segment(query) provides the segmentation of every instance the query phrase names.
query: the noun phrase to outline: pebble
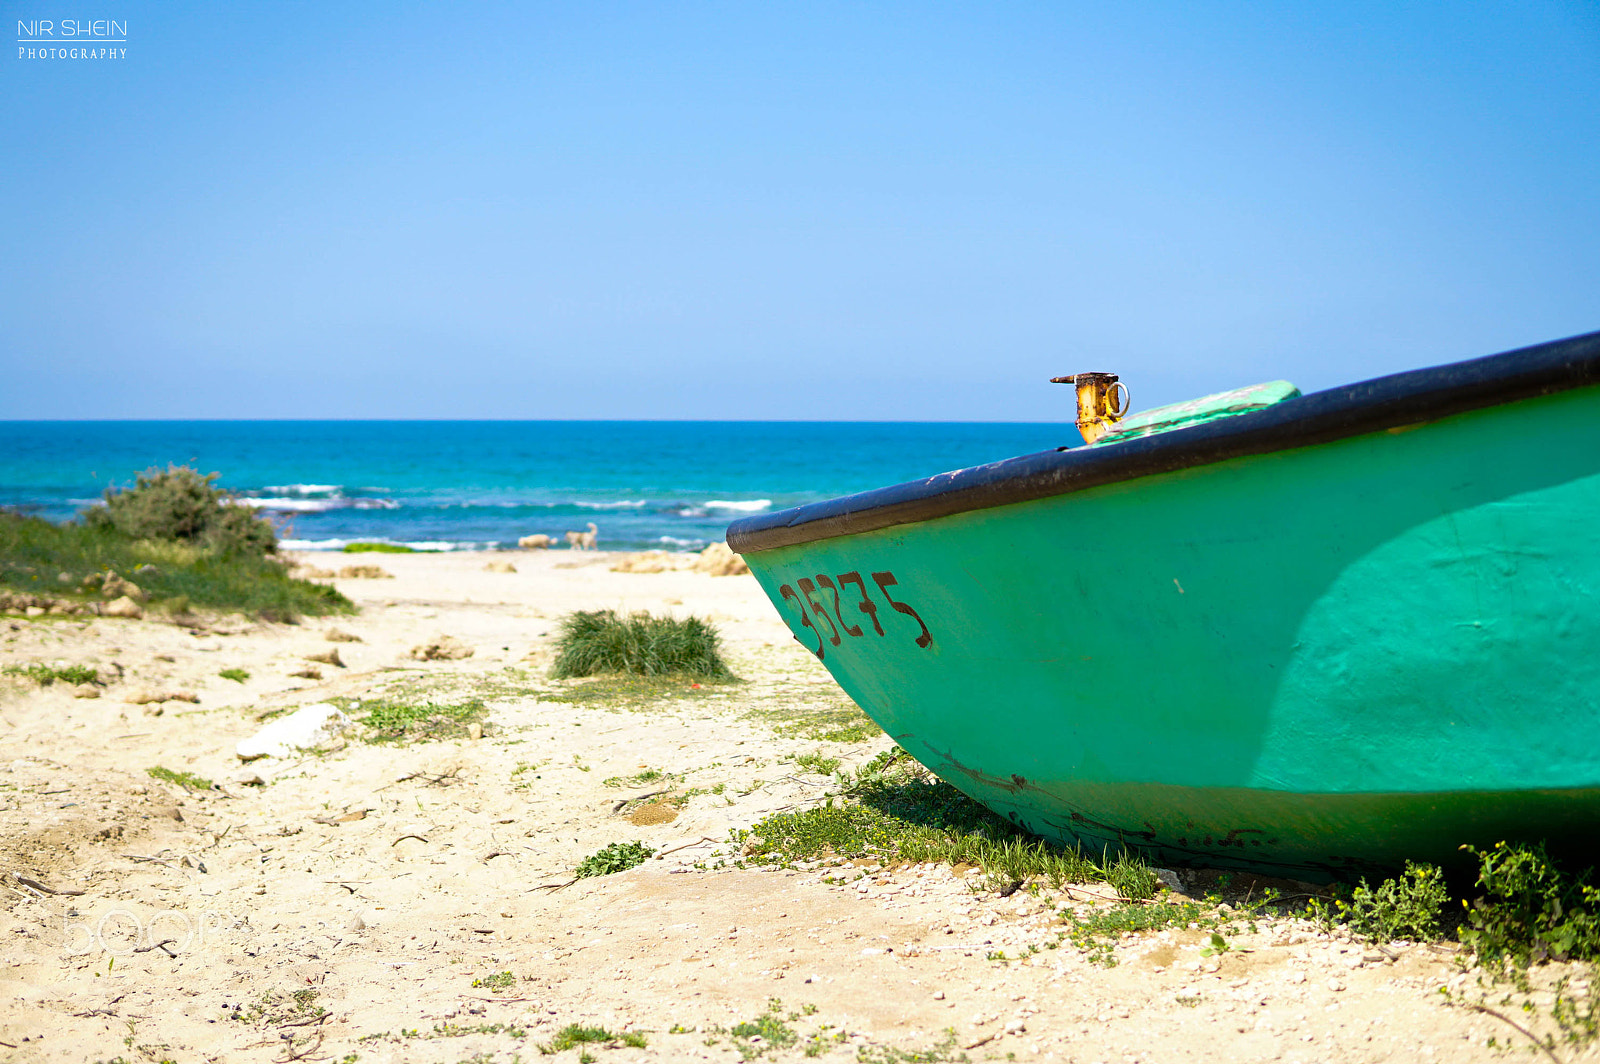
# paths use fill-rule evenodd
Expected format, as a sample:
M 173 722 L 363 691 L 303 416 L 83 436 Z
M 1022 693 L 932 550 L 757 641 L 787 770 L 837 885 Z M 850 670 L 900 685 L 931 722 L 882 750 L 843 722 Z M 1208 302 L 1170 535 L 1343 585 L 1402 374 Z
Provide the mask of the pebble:
M 1340 992 L 1344 990 L 1345 986 L 1344 982 L 1337 978 L 1330 978 L 1327 983 L 1328 989 L 1334 992 Z

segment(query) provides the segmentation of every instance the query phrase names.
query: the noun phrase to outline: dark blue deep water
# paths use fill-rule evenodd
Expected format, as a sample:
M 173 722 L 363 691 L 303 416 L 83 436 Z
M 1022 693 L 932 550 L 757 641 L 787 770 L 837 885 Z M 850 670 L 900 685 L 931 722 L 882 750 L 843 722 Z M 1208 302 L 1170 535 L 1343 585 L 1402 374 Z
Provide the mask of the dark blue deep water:
M 520 536 L 541 532 L 554 536 L 597 523 L 602 549 L 696 549 L 721 538 L 729 521 L 743 514 L 778 509 L 1080 441 L 1072 424 L 967 423 L 271 421 L 95 422 L 0 422 L 0 504 L 57 520 L 69 520 L 111 484 L 127 485 L 140 470 L 175 463 L 221 473 L 220 482 L 272 517 L 289 547 L 335 549 L 353 540 L 383 540 L 439 550 L 511 546 Z

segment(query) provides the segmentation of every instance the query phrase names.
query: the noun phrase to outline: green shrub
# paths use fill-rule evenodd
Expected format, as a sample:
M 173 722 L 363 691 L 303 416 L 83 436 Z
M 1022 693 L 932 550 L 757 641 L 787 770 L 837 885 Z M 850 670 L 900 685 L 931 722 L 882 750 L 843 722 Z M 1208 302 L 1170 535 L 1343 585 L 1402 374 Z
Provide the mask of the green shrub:
M 1448 897 L 1443 871 L 1436 866 L 1407 862 L 1400 879 L 1385 879 L 1375 887 L 1369 887 L 1364 877 L 1352 892 L 1349 901 L 1335 901 L 1335 908 L 1352 932 L 1382 943 L 1401 938 L 1427 942 L 1442 934 L 1441 916 Z
M 674 674 L 704 679 L 734 680 L 719 651 L 720 638 L 713 625 L 697 617 L 678 619 L 639 612 L 621 618 L 612 610 L 574 612 L 562 620 L 556 660 L 550 674 L 556 678 L 580 677 L 606 673 L 628 673 L 647 676 Z
M 1600 960 L 1600 890 L 1587 882 L 1590 870 L 1574 876 L 1563 873 L 1549 857 L 1543 845 L 1511 844 L 1501 841 L 1485 852 L 1468 845 L 1462 848 L 1478 858 L 1480 867 L 1477 883 L 1486 892 L 1466 907 L 1468 926 L 1461 929 L 1460 939 L 1485 960 L 1509 959 L 1522 966 L 1547 960 Z
M 242 684 L 249 680 L 250 674 L 247 670 L 240 668 L 229 668 L 219 671 L 218 676 Z
M 345 545 L 341 550 L 345 553 L 416 553 L 415 549 L 405 545 L 382 542 L 353 542 Z
M 623 872 L 642 863 L 656 851 L 641 842 L 630 843 L 612 843 L 586 858 L 575 869 L 575 878 L 587 878 Z
M 85 523 L 92 528 L 109 528 L 131 539 L 171 540 L 201 545 L 218 551 L 260 554 L 275 552 L 278 543 L 272 525 L 245 506 L 236 503 L 233 495 L 213 485 L 218 473 L 202 475 L 191 467 L 171 465 L 165 470 L 152 468 L 138 475 L 133 488 L 107 488 L 103 503 L 84 512 Z

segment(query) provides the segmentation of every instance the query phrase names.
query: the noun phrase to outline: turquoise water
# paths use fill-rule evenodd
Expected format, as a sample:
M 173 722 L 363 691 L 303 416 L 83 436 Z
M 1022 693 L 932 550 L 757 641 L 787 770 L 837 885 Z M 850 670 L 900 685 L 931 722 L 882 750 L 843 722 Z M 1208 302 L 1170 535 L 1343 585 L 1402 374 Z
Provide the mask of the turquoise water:
M 333 550 L 352 540 L 383 540 L 438 550 L 511 546 L 521 536 L 542 532 L 556 537 L 596 522 L 602 549 L 697 549 L 722 538 L 728 522 L 740 516 L 856 492 L 963 467 L 1080 442 L 1072 423 L 532 422 L 204 422 L 0 422 L 0 505 L 64 521 L 95 501 L 109 484 L 130 484 L 138 471 L 175 462 L 222 474 L 218 481 L 272 518 L 290 547 Z

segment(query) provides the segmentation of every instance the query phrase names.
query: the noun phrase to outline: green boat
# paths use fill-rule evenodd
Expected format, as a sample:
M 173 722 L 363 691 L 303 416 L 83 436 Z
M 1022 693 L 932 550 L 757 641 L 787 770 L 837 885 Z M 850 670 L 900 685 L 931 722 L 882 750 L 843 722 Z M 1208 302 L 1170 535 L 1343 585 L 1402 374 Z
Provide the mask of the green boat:
M 956 788 L 1036 834 L 1092 848 L 1129 846 L 1165 863 L 1235 867 L 1316 881 L 1381 873 L 1410 858 L 1451 865 L 1461 844 L 1533 839 L 1592 856 L 1600 834 L 1600 332 L 1493 356 L 1408 372 L 1303 396 L 1283 381 L 1125 417 L 1125 393 L 1110 375 L 1078 374 L 1079 422 L 1091 444 L 1060 448 L 735 522 L 727 534 L 795 635 L 900 746 Z

